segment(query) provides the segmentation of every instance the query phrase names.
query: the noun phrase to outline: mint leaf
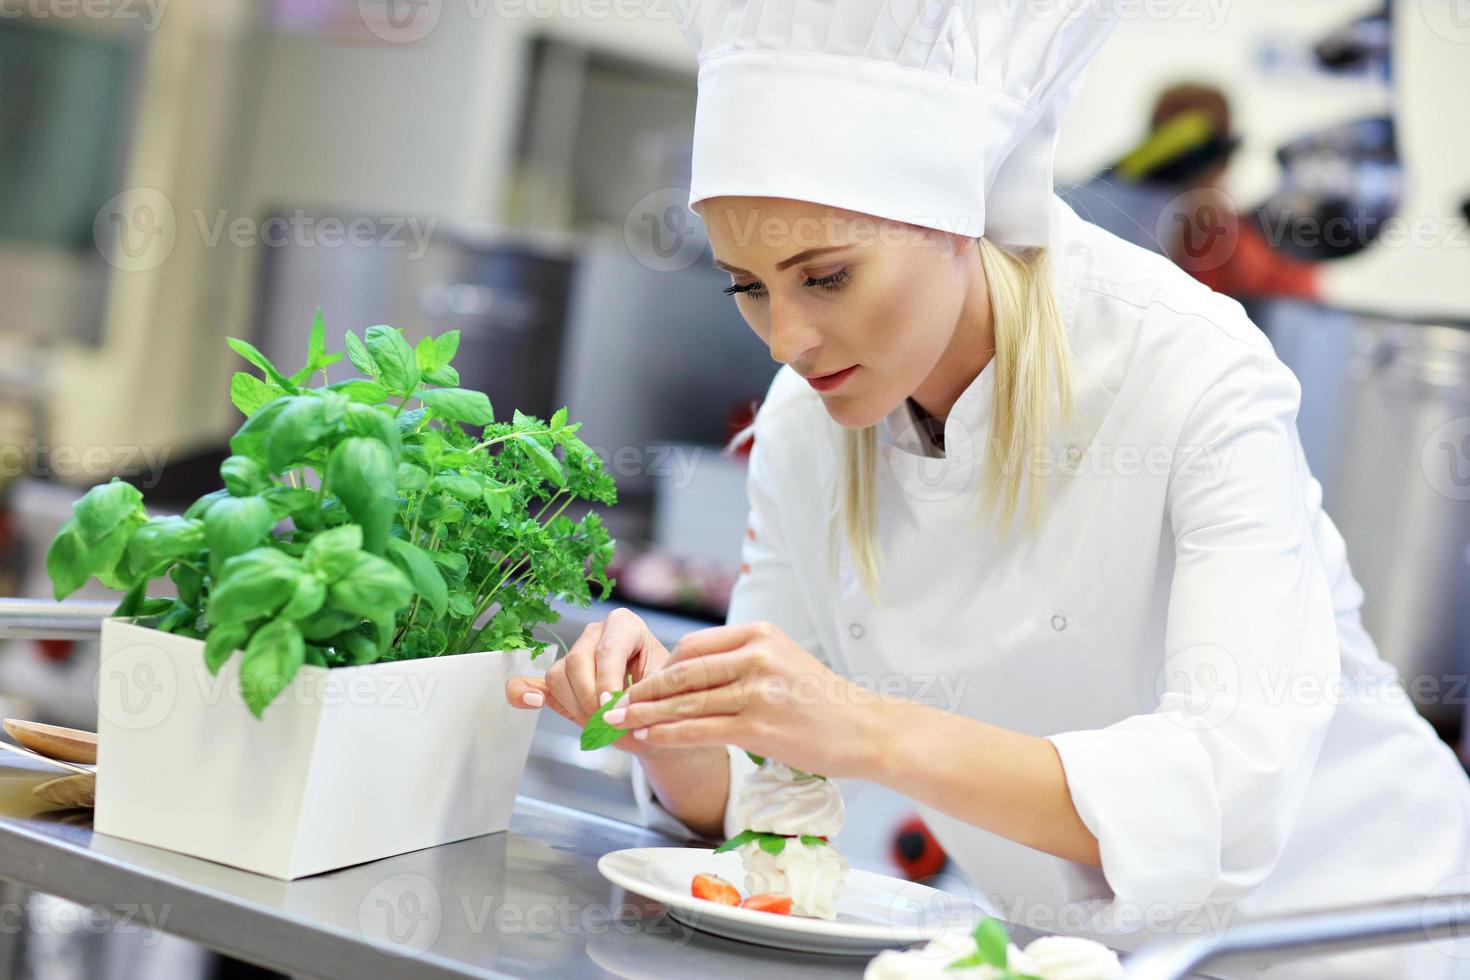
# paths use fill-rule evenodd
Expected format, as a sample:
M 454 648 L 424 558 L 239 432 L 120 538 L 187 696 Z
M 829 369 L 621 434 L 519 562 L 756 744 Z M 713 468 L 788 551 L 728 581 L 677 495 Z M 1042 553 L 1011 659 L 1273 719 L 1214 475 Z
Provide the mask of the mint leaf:
M 998 919 L 989 916 L 977 924 L 973 936 L 984 963 L 1005 970 L 1007 965 L 1007 952 L 1009 941 L 1007 931 Z
M 756 831 L 747 829 L 716 848 L 714 853 L 720 853 L 738 848 L 748 843 L 756 843 L 769 854 L 778 855 L 783 851 L 787 843 L 792 837 L 773 833 Z M 801 835 L 799 839 L 804 845 L 824 845 L 830 843 L 817 836 Z
M 607 723 L 604 719 L 604 715 L 621 700 L 627 689 L 613 693 L 611 698 L 592 715 L 584 727 L 580 739 L 580 746 L 583 751 L 589 751 L 605 747 L 614 743 L 626 733 L 626 729 L 618 728 Z M 631 674 L 625 683 L 631 684 Z
M 756 839 L 760 836 L 757 832 L 750 830 L 746 830 L 726 841 L 713 851 L 717 854 L 736 849 Z

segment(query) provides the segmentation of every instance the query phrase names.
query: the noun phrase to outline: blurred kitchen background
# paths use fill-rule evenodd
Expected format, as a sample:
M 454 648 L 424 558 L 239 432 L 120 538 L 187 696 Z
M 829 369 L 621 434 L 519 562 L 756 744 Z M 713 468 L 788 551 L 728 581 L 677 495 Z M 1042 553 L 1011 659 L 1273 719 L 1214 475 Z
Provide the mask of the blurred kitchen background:
M 115 474 L 139 484 L 155 512 L 183 505 L 212 486 L 237 417 L 226 394 L 236 364 L 223 338 L 241 336 L 293 367 L 317 306 L 334 334 L 386 321 L 417 335 L 459 328 L 464 385 L 488 391 L 495 405 L 544 416 L 565 404 L 619 481 L 622 503 L 607 516 L 619 543 L 617 601 L 643 613 L 666 642 L 723 619 L 745 522 L 744 457 L 721 449 L 753 412 L 777 367 L 722 291 L 697 220 L 686 209 L 695 73 L 671 3 L 600 0 L 3 0 L 0 24 L 0 595 L 48 596 L 43 551 L 80 491 Z M 1451 745 L 1462 746 L 1470 669 L 1470 12 L 1466 0 L 1183 0 L 1129 5 L 1062 130 L 1057 188 L 1083 216 L 1175 260 L 1203 281 L 1242 300 L 1302 381 L 1301 437 L 1366 592 L 1366 623 L 1429 719 Z M 86 644 L 24 641 L 0 650 L 2 714 L 92 728 L 95 650 Z M 626 756 L 578 751 L 573 729 L 545 713 L 524 792 L 634 820 Z M 877 789 L 852 801 L 844 843 L 857 864 L 962 888 L 900 798 Z M 89 950 L 26 933 L 28 957 L 42 976 L 110 976 L 104 936 Z M 556 630 L 564 644 L 615 604 L 568 613 Z M 170 954 L 226 975 L 244 970 L 177 943 Z

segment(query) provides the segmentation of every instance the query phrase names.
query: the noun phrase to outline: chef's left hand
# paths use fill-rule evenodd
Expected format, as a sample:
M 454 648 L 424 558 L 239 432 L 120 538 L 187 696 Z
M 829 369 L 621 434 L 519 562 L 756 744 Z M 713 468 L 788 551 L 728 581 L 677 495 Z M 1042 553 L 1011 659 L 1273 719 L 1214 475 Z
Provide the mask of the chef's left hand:
M 877 715 L 886 700 L 832 671 L 771 623 L 758 622 L 702 629 L 684 636 L 664 666 L 631 686 L 620 702 L 604 716 L 608 724 L 632 730 L 635 737 L 660 746 L 733 745 L 758 755 L 773 757 L 791 766 L 829 776 L 862 776 L 877 747 Z

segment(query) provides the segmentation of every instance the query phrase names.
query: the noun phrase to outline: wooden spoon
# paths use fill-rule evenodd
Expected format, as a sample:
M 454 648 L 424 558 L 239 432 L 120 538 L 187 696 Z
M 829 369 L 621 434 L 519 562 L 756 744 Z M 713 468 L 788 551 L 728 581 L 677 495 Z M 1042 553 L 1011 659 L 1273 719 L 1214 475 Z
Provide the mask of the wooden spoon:
M 95 807 L 96 774 L 87 773 L 64 776 L 39 784 L 33 788 L 34 794 L 42 800 L 62 807 L 75 808 L 81 807 L 88 808 Z
M 4 719 L 3 729 L 20 745 L 46 757 L 82 765 L 95 765 L 97 761 L 97 734 L 89 732 L 17 719 Z

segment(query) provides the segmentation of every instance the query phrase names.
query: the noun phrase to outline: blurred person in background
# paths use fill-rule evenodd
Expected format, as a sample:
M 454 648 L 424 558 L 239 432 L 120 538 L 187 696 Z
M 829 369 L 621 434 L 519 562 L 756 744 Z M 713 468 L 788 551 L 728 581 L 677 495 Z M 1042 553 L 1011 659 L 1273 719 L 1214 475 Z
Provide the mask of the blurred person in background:
M 1271 296 L 1319 299 L 1318 264 L 1291 259 L 1272 246 L 1252 214 L 1241 215 L 1224 188 L 1229 163 L 1241 140 L 1233 131 L 1228 98 L 1215 86 L 1184 81 L 1163 90 L 1154 104 L 1146 137 L 1116 163 L 1085 180 L 1058 191 L 1083 217 L 1124 239 L 1167 256 L 1211 289 L 1241 299 Z

